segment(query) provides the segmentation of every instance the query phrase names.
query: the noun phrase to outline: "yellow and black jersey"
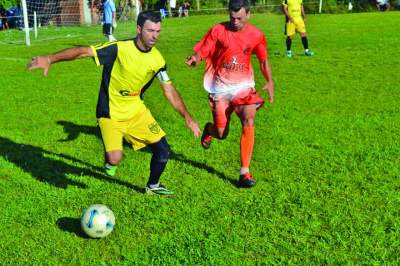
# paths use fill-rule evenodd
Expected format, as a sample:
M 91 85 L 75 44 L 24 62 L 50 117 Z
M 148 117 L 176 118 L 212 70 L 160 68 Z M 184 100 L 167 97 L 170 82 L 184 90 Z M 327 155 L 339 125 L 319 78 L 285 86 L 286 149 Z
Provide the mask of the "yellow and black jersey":
M 301 7 L 303 3 L 303 1 L 301 0 L 284 0 L 282 4 L 282 5 L 287 6 L 289 16 L 290 16 L 295 19 L 303 17 L 302 16 L 301 11 Z
M 142 96 L 145 90 L 149 87 L 156 75 L 161 82 L 170 83 L 166 70 L 166 63 L 160 52 L 154 47 L 148 51 L 142 51 L 136 46 L 135 39 L 121 41 L 111 42 L 91 47 L 94 53 L 94 59 L 97 65 L 103 65 L 103 71 L 96 113 L 97 118 L 110 118 L 117 121 L 124 121 L 130 119 L 145 108 L 146 108 L 142 100 Z

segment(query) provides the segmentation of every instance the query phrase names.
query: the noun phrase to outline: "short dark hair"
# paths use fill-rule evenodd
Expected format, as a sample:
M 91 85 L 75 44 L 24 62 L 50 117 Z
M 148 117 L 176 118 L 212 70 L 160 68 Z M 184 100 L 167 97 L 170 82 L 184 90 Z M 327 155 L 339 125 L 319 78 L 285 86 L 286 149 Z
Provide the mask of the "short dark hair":
M 244 8 L 246 11 L 247 13 L 250 9 L 250 0 L 230 0 L 229 3 L 229 11 L 237 12 L 242 8 Z
M 147 20 L 149 20 L 154 23 L 156 23 L 161 22 L 161 18 L 160 14 L 150 10 L 146 10 L 139 13 L 137 20 L 137 25 L 141 27 L 143 27 L 143 26 Z

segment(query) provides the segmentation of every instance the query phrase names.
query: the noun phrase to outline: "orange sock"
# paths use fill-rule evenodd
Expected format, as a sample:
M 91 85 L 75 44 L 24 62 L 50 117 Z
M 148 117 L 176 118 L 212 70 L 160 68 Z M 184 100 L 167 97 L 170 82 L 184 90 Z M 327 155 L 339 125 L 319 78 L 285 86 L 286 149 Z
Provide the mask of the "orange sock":
M 242 132 L 240 145 L 241 155 L 241 166 L 249 168 L 253 150 L 254 143 L 254 139 L 255 131 L 254 126 L 252 127 L 243 127 Z

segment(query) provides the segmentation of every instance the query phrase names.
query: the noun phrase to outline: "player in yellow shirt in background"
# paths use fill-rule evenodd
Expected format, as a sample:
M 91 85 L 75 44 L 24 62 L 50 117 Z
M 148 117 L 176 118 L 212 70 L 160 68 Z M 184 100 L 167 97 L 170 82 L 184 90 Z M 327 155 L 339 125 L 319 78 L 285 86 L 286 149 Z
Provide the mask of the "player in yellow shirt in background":
M 290 58 L 293 56 L 291 49 L 292 39 L 296 32 L 300 33 L 302 42 L 306 56 L 311 56 L 315 54 L 308 48 L 308 39 L 307 39 L 305 23 L 306 19 L 303 5 L 302 0 L 284 0 L 282 4 L 284 13 L 286 17 L 286 23 L 285 32 L 287 36 L 286 42 L 287 52 L 287 57 Z

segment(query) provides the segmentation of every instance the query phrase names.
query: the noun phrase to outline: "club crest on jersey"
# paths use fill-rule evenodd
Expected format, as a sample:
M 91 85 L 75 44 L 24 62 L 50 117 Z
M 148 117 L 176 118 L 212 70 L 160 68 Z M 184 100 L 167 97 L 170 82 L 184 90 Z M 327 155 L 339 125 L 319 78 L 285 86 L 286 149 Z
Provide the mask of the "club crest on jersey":
M 243 71 L 244 67 L 244 64 L 238 63 L 237 60 L 237 56 L 232 56 L 232 61 L 227 63 L 225 62 L 223 65 L 223 67 L 229 70 L 234 71 Z
M 160 132 L 160 128 L 157 122 L 154 122 L 150 124 L 149 123 L 148 127 L 150 131 L 154 134 L 159 134 Z

